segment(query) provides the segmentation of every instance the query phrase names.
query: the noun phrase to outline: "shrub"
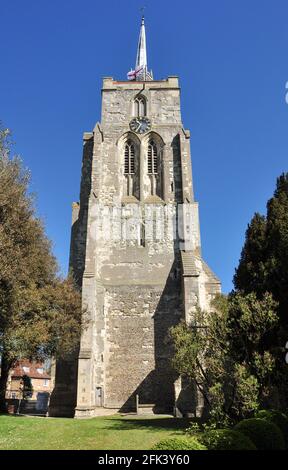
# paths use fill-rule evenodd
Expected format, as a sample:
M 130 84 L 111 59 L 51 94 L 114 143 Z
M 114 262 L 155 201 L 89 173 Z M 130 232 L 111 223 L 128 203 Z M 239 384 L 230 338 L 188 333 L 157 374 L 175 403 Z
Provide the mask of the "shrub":
M 195 437 L 188 438 L 180 437 L 176 437 L 174 438 L 170 438 L 164 439 L 160 441 L 155 445 L 153 446 L 152 450 L 207 450 L 205 446 L 198 441 Z
M 256 447 L 250 439 L 245 435 L 239 432 L 234 430 L 224 429 L 215 429 L 203 434 L 201 437 L 201 442 L 210 450 L 257 450 Z
M 283 413 L 279 411 L 275 410 L 260 410 L 259 412 L 258 410 L 256 417 L 259 418 L 264 419 L 273 423 L 280 429 L 283 435 L 285 442 L 285 447 L 288 448 L 288 420 L 287 416 Z
M 284 438 L 279 428 L 273 423 L 264 419 L 256 418 L 251 418 L 242 421 L 235 426 L 235 430 L 240 432 L 248 437 L 254 444 L 258 450 L 283 450 L 285 446 Z

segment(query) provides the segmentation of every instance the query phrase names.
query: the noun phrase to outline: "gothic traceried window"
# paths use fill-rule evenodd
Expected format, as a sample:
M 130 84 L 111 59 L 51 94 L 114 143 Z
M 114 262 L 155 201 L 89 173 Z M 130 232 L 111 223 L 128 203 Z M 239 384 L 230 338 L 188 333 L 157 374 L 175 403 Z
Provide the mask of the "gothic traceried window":
M 162 152 L 163 144 L 158 136 L 152 134 L 147 142 L 146 153 L 146 170 L 148 178 L 146 181 L 149 181 L 149 185 L 147 185 L 147 190 L 149 195 L 154 196 L 163 197 L 163 171 Z
M 127 174 L 134 174 L 135 172 L 135 149 L 134 144 L 130 141 L 132 140 L 128 140 L 125 146 L 124 163 L 124 173 Z
M 157 147 L 153 140 L 149 142 L 148 147 L 148 156 L 147 160 L 148 164 L 148 174 L 157 174 L 158 172 L 158 152 Z
M 134 102 L 134 113 L 136 117 L 141 117 L 146 116 L 146 99 L 142 96 L 140 96 L 136 98 Z
M 139 161 L 140 155 L 140 145 L 138 140 L 135 136 L 127 135 L 121 147 L 121 156 L 123 168 L 123 197 L 130 197 L 132 196 L 139 200 L 140 197 L 140 165 Z

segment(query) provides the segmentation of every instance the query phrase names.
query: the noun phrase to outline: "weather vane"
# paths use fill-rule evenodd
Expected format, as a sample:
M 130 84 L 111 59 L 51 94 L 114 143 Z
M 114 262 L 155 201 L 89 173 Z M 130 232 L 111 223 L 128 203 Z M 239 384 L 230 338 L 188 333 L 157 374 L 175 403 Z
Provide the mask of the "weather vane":
M 142 13 L 142 17 L 144 17 L 144 12 L 146 7 L 144 6 L 143 5 L 140 9 L 140 10 Z

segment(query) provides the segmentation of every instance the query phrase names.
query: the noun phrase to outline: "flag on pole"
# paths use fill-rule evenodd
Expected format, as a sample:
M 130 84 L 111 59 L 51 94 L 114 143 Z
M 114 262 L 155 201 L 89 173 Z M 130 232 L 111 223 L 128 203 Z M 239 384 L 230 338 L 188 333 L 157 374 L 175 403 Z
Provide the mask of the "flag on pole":
M 136 80 L 136 78 L 143 68 L 144 67 L 140 67 L 134 70 L 129 71 L 127 74 L 127 79 L 130 80 Z

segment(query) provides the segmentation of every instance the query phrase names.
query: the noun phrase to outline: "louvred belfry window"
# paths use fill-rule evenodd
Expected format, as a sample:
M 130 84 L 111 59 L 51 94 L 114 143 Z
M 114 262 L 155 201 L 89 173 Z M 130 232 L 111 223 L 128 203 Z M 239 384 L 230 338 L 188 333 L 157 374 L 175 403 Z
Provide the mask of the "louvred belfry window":
M 148 174 L 157 174 L 158 172 L 158 153 L 156 143 L 155 145 L 154 141 L 150 141 L 148 147 Z
M 125 146 L 124 163 L 124 173 L 127 174 L 134 174 L 135 172 L 135 148 L 133 144 L 130 140 L 128 140 Z

